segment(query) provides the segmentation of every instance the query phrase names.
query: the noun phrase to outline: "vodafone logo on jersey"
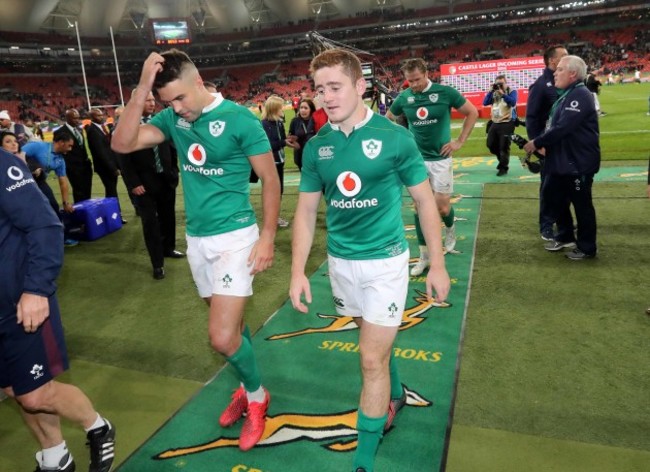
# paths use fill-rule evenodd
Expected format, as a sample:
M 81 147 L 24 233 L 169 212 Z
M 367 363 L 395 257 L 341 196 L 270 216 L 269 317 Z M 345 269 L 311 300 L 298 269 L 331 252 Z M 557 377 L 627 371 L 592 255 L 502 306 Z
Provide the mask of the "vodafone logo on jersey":
M 22 180 L 24 176 L 24 174 L 21 169 L 15 166 L 12 166 L 8 168 L 7 173 L 8 177 L 16 181 Z
M 330 205 L 335 208 L 344 209 L 359 209 L 378 206 L 378 199 L 376 198 L 358 200 L 354 198 L 361 191 L 362 185 L 360 177 L 355 173 L 351 171 L 343 171 L 337 178 L 336 183 L 339 190 L 347 199 L 343 198 L 338 200 L 334 199 L 330 200 Z
M 419 107 L 416 112 L 417 120 L 412 123 L 412 126 L 424 126 L 437 123 L 437 119 L 427 119 L 429 115 L 429 110 L 425 107 Z M 437 101 L 437 95 L 438 94 L 433 94 L 429 96 L 430 100 L 434 101 L 432 97 L 434 95 Z
M 187 154 L 188 163 L 182 165 L 182 170 L 189 173 L 197 173 L 207 177 L 218 176 L 224 176 L 224 169 L 220 167 L 211 167 L 213 168 L 203 167 L 207 159 L 207 154 L 205 148 L 200 144 L 194 143 L 189 146 Z
M 190 164 L 199 166 L 203 166 L 206 160 L 207 156 L 205 149 L 201 144 L 195 143 L 189 146 L 188 151 L 187 157 Z
M 6 188 L 7 192 L 11 192 L 28 184 L 35 182 L 33 178 L 25 178 L 25 174 L 20 168 L 15 166 L 12 166 L 7 169 L 7 174 L 9 178 L 16 182 L 16 183 Z
M 362 186 L 361 181 L 358 175 L 351 171 L 345 171 L 340 174 L 337 178 L 337 186 L 339 190 L 344 196 L 349 197 L 353 197 L 357 195 L 360 191 Z

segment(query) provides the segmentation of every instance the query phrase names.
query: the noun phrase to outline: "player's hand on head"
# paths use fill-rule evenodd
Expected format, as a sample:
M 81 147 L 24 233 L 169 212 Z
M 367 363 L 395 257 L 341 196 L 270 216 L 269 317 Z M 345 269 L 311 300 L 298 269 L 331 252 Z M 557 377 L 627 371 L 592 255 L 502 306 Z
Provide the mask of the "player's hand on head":
M 156 52 L 152 52 L 149 56 L 145 61 L 143 65 L 140 80 L 140 84 L 146 87 L 150 90 L 153 88 L 153 84 L 157 73 L 162 71 L 165 60 L 163 56 Z

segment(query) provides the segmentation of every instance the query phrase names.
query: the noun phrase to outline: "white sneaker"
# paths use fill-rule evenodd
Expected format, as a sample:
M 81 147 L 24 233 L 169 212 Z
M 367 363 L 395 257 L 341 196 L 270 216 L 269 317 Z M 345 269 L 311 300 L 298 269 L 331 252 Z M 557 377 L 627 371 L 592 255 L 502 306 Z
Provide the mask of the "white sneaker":
M 278 218 L 278 226 L 282 228 L 285 228 L 289 226 L 289 222 L 286 220 L 282 218 Z
M 451 252 L 455 248 L 456 242 L 455 228 L 455 224 L 450 227 L 445 227 L 445 236 L 444 247 L 447 252 Z
M 428 248 L 425 246 L 419 246 L 420 253 L 420 257 L 417 263 L 411 268 L 410 275 L 413 276 L 418 276 L 422 274 L 430 265 L 430 260 L 428 252 Z
M 426 259 L 420 258 L 416 264 L 411 268 L 410 275 L 413 276 L 419 276 L 429 267 L 430 263 L 429 259 L 427 257 Z

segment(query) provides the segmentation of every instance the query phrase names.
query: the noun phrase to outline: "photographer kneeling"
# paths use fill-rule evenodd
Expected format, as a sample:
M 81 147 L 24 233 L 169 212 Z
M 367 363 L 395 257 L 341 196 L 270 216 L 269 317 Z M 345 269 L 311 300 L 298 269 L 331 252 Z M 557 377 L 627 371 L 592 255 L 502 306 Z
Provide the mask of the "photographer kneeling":
M 497 176 L 502 176 L 507 174 L 509 166 L 510 152 L 510 142 L 509 137 L 514 131 L 516 124 L 517 117 L 516 112 L 517 94 L 517 90 L 511 90 L 507 85 L 507 81 L 505 75 L 499 75 L 496 78 L 491 90 L 485 96 L 483 102 L 483 106 L 492 105 L 491 114 L 491 122 L 487 130 L 487 140 L 486 144 L 491 153 L 495 155 L 499 161 L 497 167 Z

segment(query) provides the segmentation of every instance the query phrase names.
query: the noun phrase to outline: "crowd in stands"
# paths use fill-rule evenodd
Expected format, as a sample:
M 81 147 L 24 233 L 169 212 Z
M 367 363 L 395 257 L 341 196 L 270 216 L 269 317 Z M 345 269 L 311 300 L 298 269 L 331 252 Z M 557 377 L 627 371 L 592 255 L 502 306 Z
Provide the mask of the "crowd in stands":
M 620 79 L 630 77 L 638 70 L 644 78 L 650 71 L 650 34 L 643 22 L 643 14 L 633 10 L 621 11 L 615 19 L 610 16 L 568 16 L 558 20 L 542 18 L 532 22 L 513 22 L 505 28 L 494 27 L 489 21 L 508 21 L 514 12 L 509 8 L 527 3 L 514 1 L 480 2 L 483 10 L 492 12 L 490 20 L 486 22 L 480 15 L 469 16 L 463 26 L 455 26 L 446 31 L 426 28 L 424 21 L 415 21 L 389 37 L 386 33 L 391 21 L 412 18 L 425 18 L 449 12 L 447 7 L 439 7 L 413 12 L 400 10 L 374 11 L 351 18 L 322 22 L 328 29 L 324 33 L 328 38 L 374 53 L 366 59 L 376 64 L 377 77 L 394 88 L 400 79 L 399 64 L 408 57 L 423 57 L 430 65 L 434 80 L 439 77 L 439 66 L 444 63 L 531 56 L 538 55 L 551 44 L 566 44 L 571 52 L 583 56 L 591 69 L 603 75 L 613 74 Z M 313 21 L 258 30 L 249 42 L 234 41 L 238 34 L 251 38 L 251 31 L 234 32 L 233 43 L 209 43 L 222 40 L 229 35 L 214 36 L 204 35 L 196 40 L 192 54 L 205 78 L 216 83 L 227 98 L 254 106 L 263 102 L 269 95 L 276 94 L 288 101 L 294 96 L 311 91 L 311 84 L 307 75 L 312 46 L 301 29 L 314 28 Z M 67 108 L 88 109 L 88 104 L 81 73 L 37 75 L 22 62 L 20 68 L 13 70 L 9 59 L 0 60 L 0 106 L 22 120 L 60 120 Z M 88 66 L 88 94 L 92 106 L 114 106 L 122 103 L 115 74 L 109 67 L 110 61 L 104 56 L 99 63 L 106 72 L 93 69 L 93 61 Z M 126 43 L 118 41 L 122 84 L 127 88 L 137 83 L 139 69 L 132 64 L 142 60 L 143 45 L 119 46 Z M 41 35 L 40 40 L 59 44 L 66 41 L 61 35 Z M 0 41 L 19 40 L 20 33 L 0 32 Z M 459 4 L 454 9 L 471 9 L 473 4 Z M 284 28 L 294 28 L 283 37 Z M 270 41 L 266 34 L 277 36 Z

